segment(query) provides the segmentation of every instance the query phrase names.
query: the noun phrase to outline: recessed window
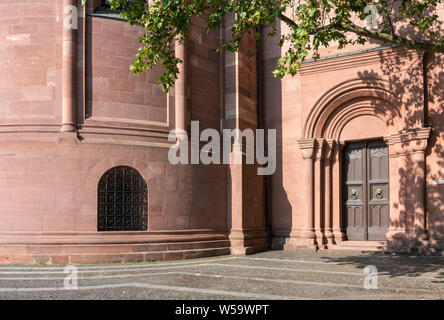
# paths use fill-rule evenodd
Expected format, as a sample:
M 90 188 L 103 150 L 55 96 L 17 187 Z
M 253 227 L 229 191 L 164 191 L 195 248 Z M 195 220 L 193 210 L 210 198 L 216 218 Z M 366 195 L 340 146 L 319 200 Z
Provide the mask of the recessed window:
M 111 9 L 110 2 L 112 1 L 108 0 L 102 0 L 99 2 L 97 2 L 97 7 L 95 7 L 94 12 L 93 10 L 92 16 L 96 17 L 107 18 L 116 20 L 124 20 L 121 15 L 122 12 L 124 7 L 121 6 L 119 9 Z M 131 3 L 135 1 L 136 0 L 129 0 L 126 5 L 127 6 Z
M 145 181 L 138 171 L 130 167 L 124 166 L 119 166 L 111 169 L 106 172 L 99 181 L 98 190 L 98 231 L 146 231 L 148 227 L 148 194 L 147 185 Z
M 108 9 L 112 8 L 111 7 L 110 5 L 111 1 L 109 0 L 101 0 L 101 8 Z M 129 0 L 128 3 L 134 2 L 134 0 Z M 119 8 L 122 9 L 122 8 L 123 7 Z
M 101 0 L 101 6 L 105 8 L 110 8 L 110 0 Z

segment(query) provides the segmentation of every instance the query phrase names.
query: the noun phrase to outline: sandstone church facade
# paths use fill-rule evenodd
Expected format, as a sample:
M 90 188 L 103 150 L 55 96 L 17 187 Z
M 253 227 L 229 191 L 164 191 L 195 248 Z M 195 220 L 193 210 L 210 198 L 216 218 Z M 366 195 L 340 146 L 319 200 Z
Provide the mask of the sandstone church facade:
M 228 254 L 246 254 L 271 249 L 295 250 L 305 248 L 333 250 L 350 247 L 403 251 L 438 251 L 444 249 L 444 56 L 375 43 L 339 50 L 333 47 L 322 50 L 322 60 L 304 62 L 297 76 L 275 79 L 271 73 L 281 52 L 277 39 L 266 38 L 261 44 L 250 38 L 244 40 L 238 53 L 217 54 L 215 50 L 229 34 L 230 20 L 226 19 L 224 28 L 206 35 L 201 20 L 192 21 L 189 43 L 176 47 L 177 56 L 184 60 L 175 88 L 165 95 L 156 82 L 159 70 L 135 76 L 128 71 L 138 47 L 141 30 L 128 25 L 100 1 L 90 1 L 85 9 L 74 0 L 21 0 L 1 2 L 0 32 L 0 263 L 91 263 L 181 259 Z M 168 160 L 169 134 L 172 129 L 190 130 L 190 121 L 199 121 L 200 129 L 276 129 L 276 172 L 269 176 L 257 176 L 257 164 L 172 165 Z M 64 28 L 65 6 L 78 6 L 77 28 Z M 282 24 L 280 33 L 287 32 Z

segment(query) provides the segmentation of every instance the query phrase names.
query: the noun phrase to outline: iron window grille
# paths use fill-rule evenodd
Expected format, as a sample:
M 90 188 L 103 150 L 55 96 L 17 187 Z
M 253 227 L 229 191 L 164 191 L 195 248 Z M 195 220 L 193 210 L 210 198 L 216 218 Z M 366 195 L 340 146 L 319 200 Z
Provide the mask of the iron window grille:
M 124 166 L 119 166 L 108 170 L 101 178 L 98 185 L 98 231 L 146 231 L 148 228 L 148 196 L 147 185 L 145 181 L 138 171 L 130 167 Z

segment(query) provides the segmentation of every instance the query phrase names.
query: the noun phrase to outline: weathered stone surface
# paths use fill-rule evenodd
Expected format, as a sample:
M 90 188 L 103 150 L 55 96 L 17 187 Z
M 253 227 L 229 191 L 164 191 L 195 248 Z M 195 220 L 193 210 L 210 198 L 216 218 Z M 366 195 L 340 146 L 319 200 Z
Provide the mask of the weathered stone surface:
M 276 40 L 267 38 L 261 44 L 259 56 L 249 56 L 257 49 L 253 35 L 247 37 L 236 54 L 218 55 L 215 50 L 230 31 L 229 16 L 224 28 L 205 35 L 203 21 L 193 20 L 187 49 L 187 78 L 179 80 L 183 102 L 180 113 L 176 107 L 175 88 L 166 96 L 155 82 L 161 71 L 155 70 L 139 76 L 132 75 L 129 68 L 138 47 L 138 37 L 142 31 L 119 20 L 91 15 L 94 2 L 89 2 L 86 19 L 79 15 L 79 30 L 64 30 L 63 6 L 72 0 L 3 1 L 0 33 L 0 263 L 82 263 L 119 262 L 145 259 L 166 260 L 220 254 L 230 248 L 233 254 L 246 254 L 267 249 L 272 237 L 279 248 L 334 248 L 346 240 L 342 207 L 342 147 L 352 141 L 384 138 L 389 147 L 390 229 L 387 235 L 387 247 L 423 252 L 442 249 L 444 241 L 444 185 L 435 183 L 444 179 L 443 126 L 443 55 L 423 55 L 400 48 L 352 47 L 340 51 L 333 47 L 321 51 L 324 56 L 340 53 L 346 54 L 303 64 L 297 76 L 274 79 L 271 73 L 281 52 Z M 257 165 L 171 165 L 168 160 L 168 133 L 177 125 L 176 113 L 184 118 L 184 127 L 189 131 L 190 121 L 198 119 L 200 128 L 276 129 L 276 173 L 266 178 L 257 175 Z M 140 173 L 148 186 L 148 232 L 97 232 L 97 185 L 104 173 L 115 166 L 130 166 Z

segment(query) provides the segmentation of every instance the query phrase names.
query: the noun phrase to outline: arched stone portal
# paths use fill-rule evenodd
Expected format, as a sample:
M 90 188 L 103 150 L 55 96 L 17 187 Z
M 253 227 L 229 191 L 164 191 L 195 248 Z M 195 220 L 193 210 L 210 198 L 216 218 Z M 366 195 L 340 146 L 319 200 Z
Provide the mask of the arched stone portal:
M 319 248 L 340 244 L 345 238 L 342 226 L 342 149 L 347 142 L 374 139 L 384 139 L 389 148 L 390 194 L 390 229 L 386 236 L 388 243 L 399 245 L 398 239 L 402 239 L 401 245 L 406 245 L 405 238 L 409 239 L 407 246 L 414 239 L 426 233 L 424 203 L 424 155 L 430 131 L 421 124 L 412 128 L 406 128 L 402 109 L 403 103 L 389 89 L 388 83 L 377 79 L 354 79 L 337 85 L 324 94 L 311 109 L 306 119 L 302 136 L 298 141 L 304 160 L 304 176 L 306 200 L 304 230 L 293 230 L 288 242 L 289 246 L 302 244 Z M 409 161 L 413 165 L 415 192 L 408 196 L 413 198 L 414 208 L 402 207 L 400 188 L 402 181 L 399 174 Z

